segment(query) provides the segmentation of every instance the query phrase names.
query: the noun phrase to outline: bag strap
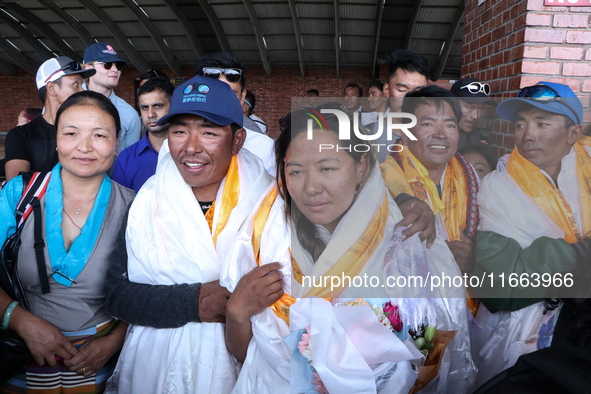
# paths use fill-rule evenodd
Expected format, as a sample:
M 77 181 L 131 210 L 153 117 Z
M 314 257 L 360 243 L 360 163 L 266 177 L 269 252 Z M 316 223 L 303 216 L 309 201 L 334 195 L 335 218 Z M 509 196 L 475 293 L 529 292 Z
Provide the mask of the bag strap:
M 38 172 L 32 173 L 23 173 L 23 185 L 25 185 L 27 179 L 30 178 L 26 188 L 24 188 L 22 196 L 16 208 L 15 217 L 18 229 L 24 223 L 33 209 L 31 203 L 36 196 L 38 200 L 44 195 L 51 176 L 51 172 L 44 173 Z
M 15 217 L 17 224 L 17 229 L 21 227 L 32 211 L 34 212 L 35 221 L 34 222 L 34 246 L 40 282 L 43 295 L 50 292 L 49 281 L 46 272 L 46 265 L 44 253 L 45 243 L 42 237 L 42 217 L 40 204 L 40 200 L 45 193 L 51 176 L 50 172 L 45 173 L 37 172 L 33 173 L 29 172 L 22 174 L 23 180 L 23 194 L 17 206 L 15 213 Z M 29 180 L 26 189 L 24 186 L 27 180 Z

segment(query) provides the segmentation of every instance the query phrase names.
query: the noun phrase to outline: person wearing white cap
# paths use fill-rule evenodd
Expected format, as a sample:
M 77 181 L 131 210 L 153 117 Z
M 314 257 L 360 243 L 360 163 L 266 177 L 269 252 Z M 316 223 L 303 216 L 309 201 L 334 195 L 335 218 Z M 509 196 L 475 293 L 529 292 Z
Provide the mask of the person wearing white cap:
M 36 171 L 49 172 L 58 162 L 58 156 L 56 150 L 56 129 L 54 123 L 56 113 L 64 101 L 73 94 L 82 90 L 82 80 L 95 74 L 96 70 L 83 70 L 80 64 L 67 57 L 56 57 L 48 60 L 41 65 L 36 74 L 36 84 L 39 91 L 39 97 L 45 106 L 45 112 L 42 116 L 22 126 L 18 126 L 10 131 L 6 138 L 6 179 L 9 180 L 16 176 L 22 171 Z
M 103 94 L 106 97 L 113 103 L 119 112 L 121 119 L 121 130 L 118 148 L 118 153 L 121 153 L 126 147 L 130 146 L 139 141 L 141 134 L 141 121 L 137 112 L 133 107 L 120 97 L 116 96 L 113 90 L 117 86 L 122 73 L 122 69 L 127 63 L 118 57 L 118 55 L 111 45 L 99 42 L 91 45 L 86 48 L 84 55 L 84 69 L 94 69 L 96 72 L 93 77 L 88 80 L 87 89 L 93 91 Z

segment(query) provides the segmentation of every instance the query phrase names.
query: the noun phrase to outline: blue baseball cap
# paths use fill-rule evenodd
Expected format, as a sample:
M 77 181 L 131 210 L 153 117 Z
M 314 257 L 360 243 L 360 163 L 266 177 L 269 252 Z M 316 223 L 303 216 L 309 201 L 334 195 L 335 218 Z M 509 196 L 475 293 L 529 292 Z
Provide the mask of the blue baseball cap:
M 167 124 L 173 116 L 184 114 L 197 115 L 209 120 L 220 126 L 226 126 L 234 123 L 241 127 L 243 126 L 243 114 L 242 107 L 238 98 L 227 83 L 212 78 L 201 76 L 196 76 L 179 86 L 174 90 L 170 105 L 169 113 L 158 120 L 158 125 L 161 126 Z
M 510 121 L 515 122 L 518 112 L 527 104 L 549 112 L 565 116 L 573 121 L 577 125 L 582 123 L 583 115 L 583 109 L 581 103 L 569 86 L 563 84 L 541 81 L 535 85 L 523 88 L 519 92 L 517 98 L 513 98 L 503 101 L 496 109 L 497 114 L 502 118 Z M 548 86 L 551 89 L 543 89 Z
M 93 61 L 106 63 L 111 62 L 123 62 L 126 66 L 127 64 L 125 61 L 119 58 L 116 51 L 114 50 L 112 46 L 105 43 L 99 43 L 101 42 L 90 45 L 86 48 L 83 61 L 86 63 L 93 62 Z

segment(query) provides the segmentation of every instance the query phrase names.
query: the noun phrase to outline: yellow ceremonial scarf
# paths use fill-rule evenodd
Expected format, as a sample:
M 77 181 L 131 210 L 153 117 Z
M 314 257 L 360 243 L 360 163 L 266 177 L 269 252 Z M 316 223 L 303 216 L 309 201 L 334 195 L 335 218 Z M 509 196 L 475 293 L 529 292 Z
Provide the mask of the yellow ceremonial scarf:
M 441 199 L 435 184 L 431 179 L 426 168 L 412 154 L 408 149 L 404 149 L 399 154 L 403 161 L 404 171 L 398 164 L 394 158 L 388 156 L 384 163 L 380 166 L 385 184 L 393 197 L 403 192 L 409 194 L 426 202 L 431 206 L 435 215 L 442 211 L 443 221 L 450 241 L 461 240 L 461 231 L 466 230 L 467 194 L 468 187 L 463 169 L 455 155 L 447 165 Z
M 231 161 L 225 180 L 221 201 L 221 206 L 215 232 L 212 236 L 214 245 L 217 245 L 217 238 L 227 223 L 231 213 L 237 204 L 240 191 L 237 155 L 233 155 Z M 215 201 L 206 213 L 205 217 L 209 225 L 210 231 L 213 231 L 213 221 L 215 206 Z
M 591 236 L 591 159 L 583 146 L 591 146 L 591 137 L 581 136 L 574 146 L 576 157 L 576 168 L 578 177 L 583 218 L 583 234 L 581 235 L 576 225 L 572 210 L 557 187 L 542 173 L 538 167 L 523 157 L 515 147 L 507 163 L 507 171 L 523 192 L 531 198 L 565 233 L 565 240 L 570 243 L 578 242 L 583 238 Z
M 260 254 L 261 238 L 263 231 L 272 207 L 278 194 L 277 188 L 274 188 L 272 192 L 266 197 L 254 218 L 254 225 L 252 241 L 253 249 L 256 259 L 258 265 L 261 266 Z M 270 306 L 273 311 L 277 316 L 285 321 L 289 326 L 289 307 L 295 303 L 295 299 L 289 295 L 284 293 L 279 300 Z
M 369 259 L 373 254 L 383 239 L 388 216 L 388 200 L 386 195 L 377 213 L 368 227 L 357 242 L 351 246 L 345 254 L 323 275 L 329 277 L 336 276 L 340 277 L 343 273 L 347 276 L 351 277 L 358 276 Z M 304 297 L 313 296 L 330 299 L 338 297 L 345 288 L 338 288 L 332 292 L 329 287 L 314 287 L 308 291 Z M 301 270 L 294 259 L 292 259 L 293 276 L 301 285 L 303 276 Z M 326 283 L 323 278 L 321 283 Z

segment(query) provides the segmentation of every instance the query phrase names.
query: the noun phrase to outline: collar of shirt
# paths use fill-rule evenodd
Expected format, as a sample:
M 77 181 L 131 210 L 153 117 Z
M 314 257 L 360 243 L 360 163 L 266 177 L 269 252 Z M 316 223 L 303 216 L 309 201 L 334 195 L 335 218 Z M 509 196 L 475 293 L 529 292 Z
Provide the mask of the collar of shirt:
M 146 132 L 143 138 L 138 141 L 137 152 L 138 156 L 139 155 L 147 151 L 153 151 L 157 153 L 154 148 L 153 148 L 149 139 L 148 134 L 150 132 Z

